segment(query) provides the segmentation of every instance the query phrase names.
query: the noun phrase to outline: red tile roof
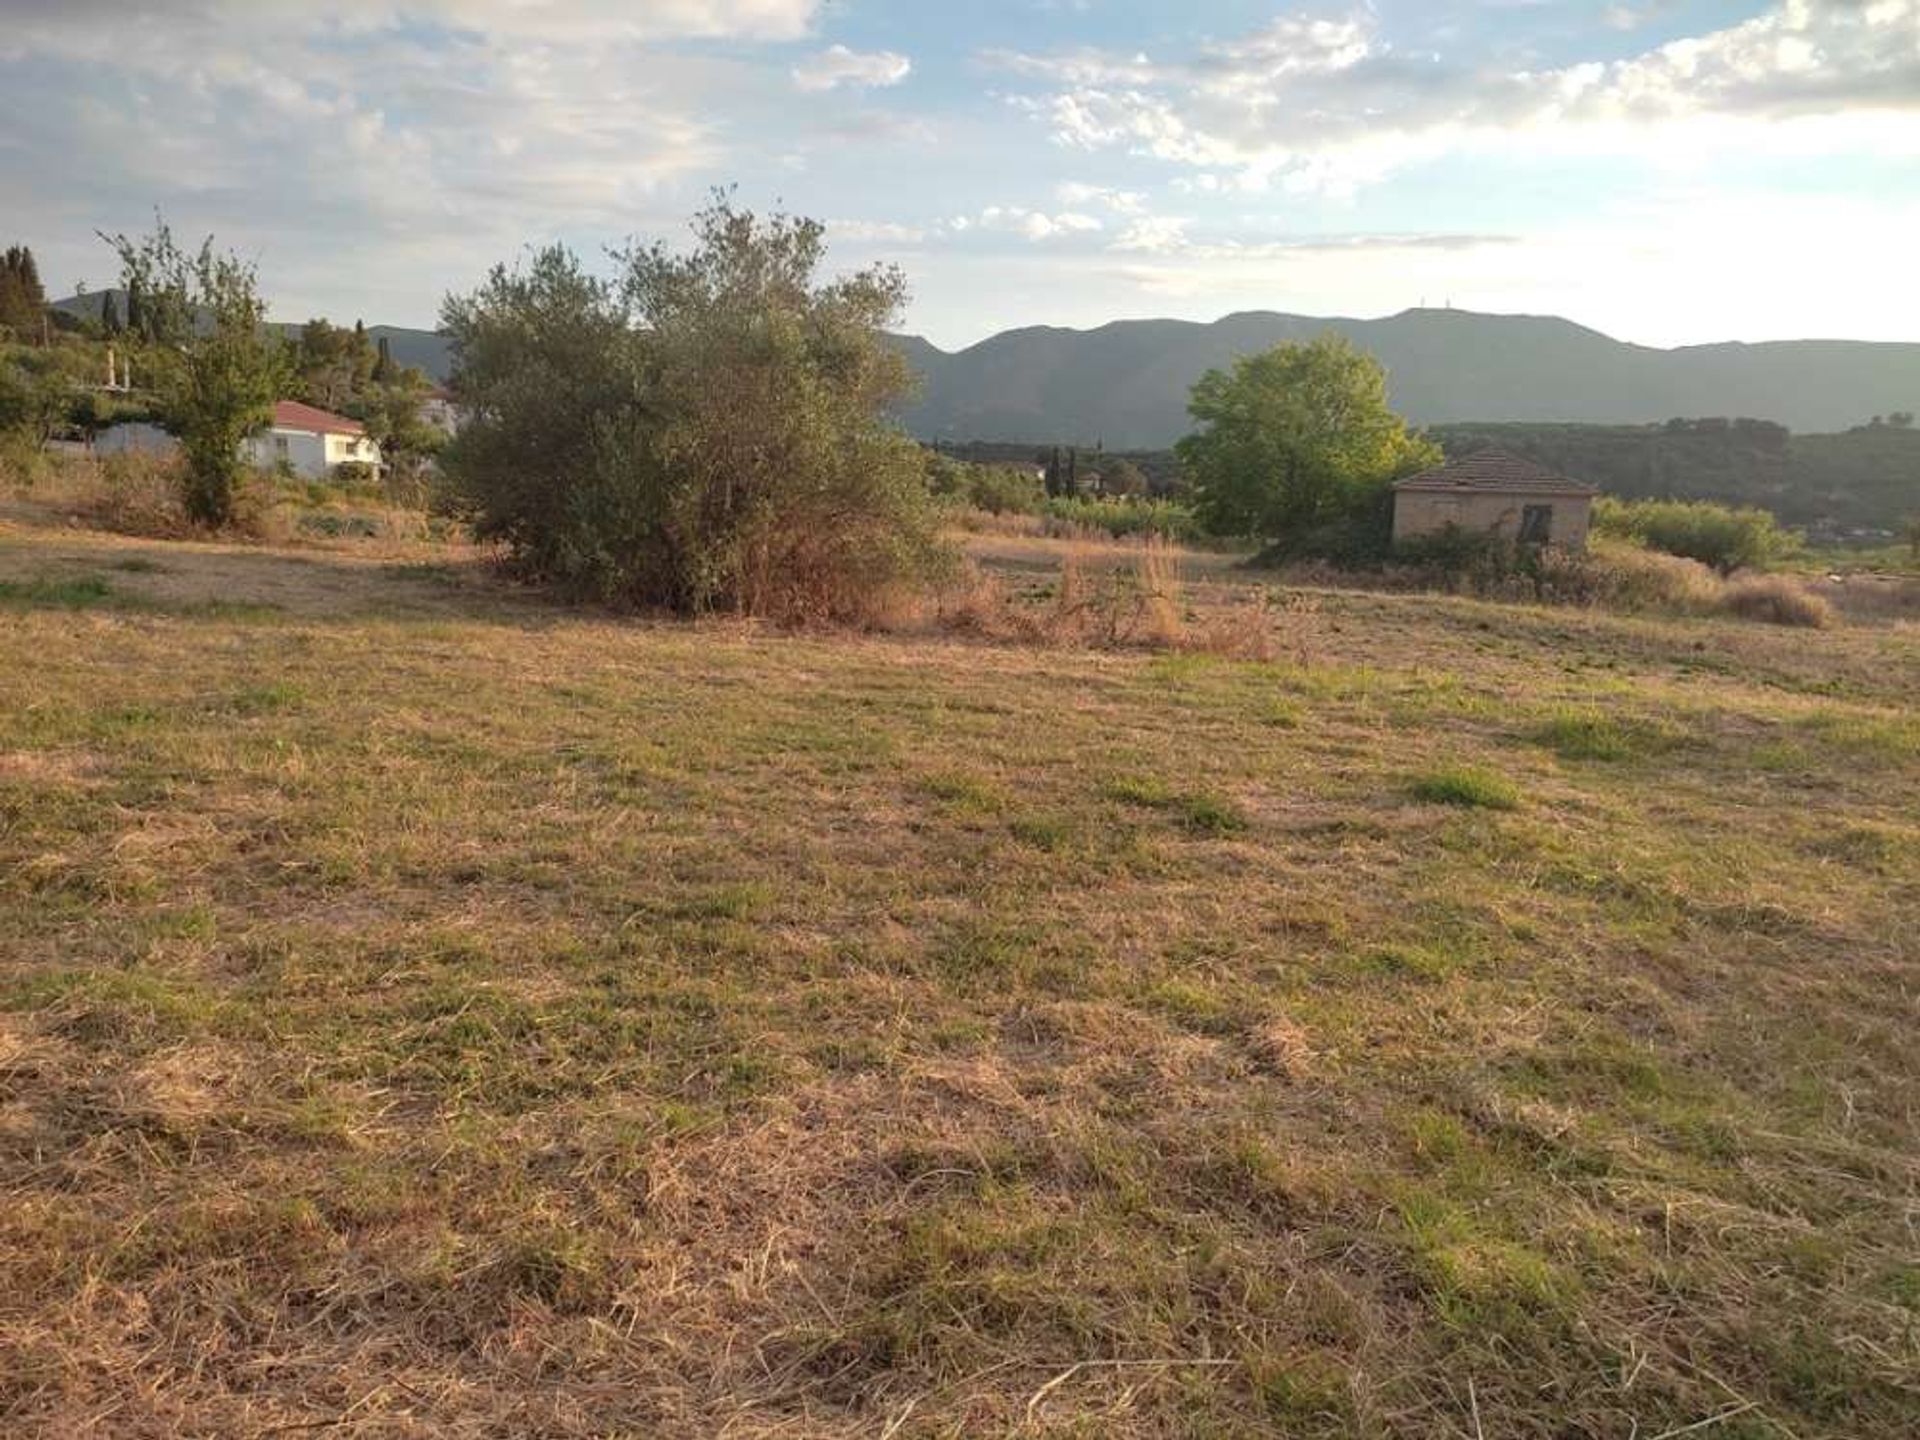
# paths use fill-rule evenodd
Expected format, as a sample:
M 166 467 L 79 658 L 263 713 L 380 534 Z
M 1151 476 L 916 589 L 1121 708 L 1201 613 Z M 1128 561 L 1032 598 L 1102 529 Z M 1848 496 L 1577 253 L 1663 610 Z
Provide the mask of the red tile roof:
M 360 435 L 366 433 L 360 422 L 297 401 L 281 400 L 274 403 L 272 423 L 273 428 L 328 433 Z
M 1591 496 L 1599 494 L 1598 488 L 1567 477 L 1520 456 L 1491 447 L 1396 482 L 1394 490 L 1450 491 Z

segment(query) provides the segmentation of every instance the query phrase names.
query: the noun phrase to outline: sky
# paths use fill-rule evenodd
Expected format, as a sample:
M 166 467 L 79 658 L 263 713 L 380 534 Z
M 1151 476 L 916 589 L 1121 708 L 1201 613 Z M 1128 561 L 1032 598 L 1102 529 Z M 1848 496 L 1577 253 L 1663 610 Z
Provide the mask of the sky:
M 914 295 L 903 326 L 951 350 L 1009 327 L 1165 316 L 1207 320 L 1242 309 L 1376 317 L 1420 305 L 1565 316 L 1624 339 L 1656 345 L 1819 336 L 1920 342 L 1920 0 L 1376 0 L 1302 5 L 1244 0 L 301 0 L 0 0 L 0 244 L 30 243 L 50 294 L 113 283 L 116 266 L 96 232 L 146 230 L 158 209 L 181 235 L 208 235 L 256 262 L 274 317 L 433 326 L 443 297 L 555 239 L 595 260 L 630 237 L 675 239 L 716 185 L 753 210 L 783 209 L 825 221 L 835 267 L 897 262 Z

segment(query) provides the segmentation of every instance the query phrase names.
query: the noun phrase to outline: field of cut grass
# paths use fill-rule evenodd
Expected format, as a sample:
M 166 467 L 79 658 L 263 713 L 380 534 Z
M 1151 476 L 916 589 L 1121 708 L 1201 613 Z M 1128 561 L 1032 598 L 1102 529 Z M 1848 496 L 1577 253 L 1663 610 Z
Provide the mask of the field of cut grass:
M 0 1425 L 6 1436 L 878 1436 L 1905 1437 L 1920 1431 L 1920 631 L 1895 625 L 1811 632 L 1325 590 L 1274 609 L 1278 661 L 1020 648 L 936 638 L 810 637 L 563 612 L 502 586 L 469 559 L 142 543 L 17 521 L 0 527 Z

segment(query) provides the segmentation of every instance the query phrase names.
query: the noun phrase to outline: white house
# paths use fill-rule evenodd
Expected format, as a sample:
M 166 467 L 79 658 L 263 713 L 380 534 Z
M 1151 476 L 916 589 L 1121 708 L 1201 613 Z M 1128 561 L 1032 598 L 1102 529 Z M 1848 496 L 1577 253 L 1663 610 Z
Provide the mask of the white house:
M 353 462 L 379 469 L 381 452 L 359 422 L 300 402 L 283 400 L 274 403 L 270 428 L 242 442 L 241 455 L 247 462 L 265 469 L 280 469 L 283 464 L 298 476 L 310 479 L 328 479 L 340 465 Z M 99 433 L 93 445 L 96 456 L 132 452 L 160 455 L 177 454 L 178 442 L 159 427 L 143 422 L 117 424 Z
M 360 422 L 296 401 L 275 401 L 270 429 L 244 442 L 243 453 L 251 463 L 267 469 L 289 468 L 297 475 L 311 479 L 326 479 L 343 463 L 357 463 L 377 469 L 381 462 L 379 446 L 367 436 Z

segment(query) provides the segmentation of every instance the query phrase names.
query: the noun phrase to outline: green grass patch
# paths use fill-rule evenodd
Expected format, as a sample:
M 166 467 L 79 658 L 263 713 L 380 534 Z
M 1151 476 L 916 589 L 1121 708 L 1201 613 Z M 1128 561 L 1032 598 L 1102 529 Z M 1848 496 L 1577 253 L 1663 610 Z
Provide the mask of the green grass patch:
M 1424 803 L 1508 811 L 1517 809 L 1521 802 L 1520 790 L 1513 782 L 1489 770 L 1465 766 L 1449 766 L 1414 776 L 1407 785 L 1408 793 L 1415 799 Z
M 1679 744 L 1679 737 L 1671 727 L 1654 724 L 1629 716 L 1611 714 L 1600 709 L 1562 707 L 1551 714 L 1549 718 L 1530 732 L 1527 738 L 1554 751 L 1564 759 L 1616 762 L 1659 754 Z
M 1102 786 L 1102 793 L 1109 799 L 1128 805 L 1168 812 L 1176 817 L 1183 828 L 1196 835 L 1221 836 L 1245 830 L 1249 823 L 1247 816 L 1232 800 L 1215 792 L 1178 790 L 1155 776 L 1123 775 L 1111 778 Z
M 23 607 L 43 607 L 75 610 L 95 608 L 112 603 L 116 597 L 112 587 L 103 579 L 94 575 L 63 579 L 39 579 L 24 581 L 0 581 L 0 602 Z

